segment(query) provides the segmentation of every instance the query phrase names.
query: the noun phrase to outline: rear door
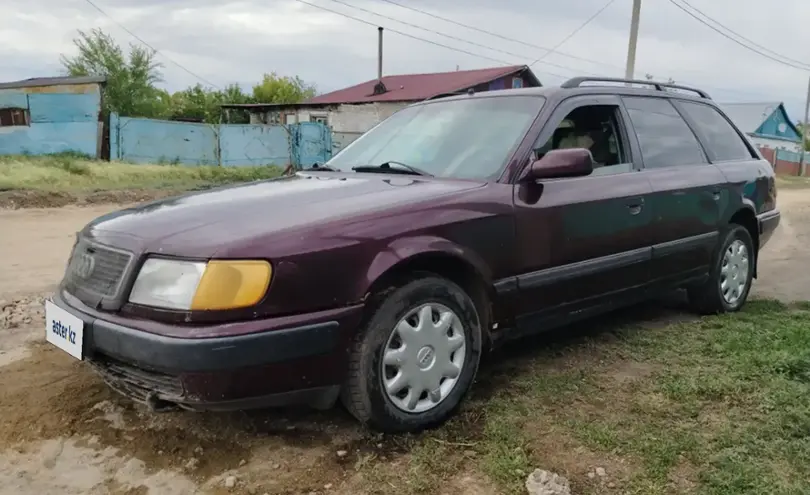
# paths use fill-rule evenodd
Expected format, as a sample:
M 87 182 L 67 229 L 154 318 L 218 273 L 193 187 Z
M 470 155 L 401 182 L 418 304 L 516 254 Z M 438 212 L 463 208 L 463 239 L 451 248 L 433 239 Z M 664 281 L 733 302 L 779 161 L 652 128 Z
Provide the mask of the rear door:
M 664 284 L 680 284 L 707 272 L 718 237 L 723 187 L 727 180 L 718 168 L 710 163 L 706 152 L 692 129 L 670 99 L 665 97 L 622 97 L 643 158 L 644 174 L 652 186 L 650 206 L 653 217 L 653 256 L 651 268 L 654 281 Z
M 748 207 L 755 213 L 760 213 L 773 207 L 773 173 L 771 165 L 759 156 L 745 138 L 717 108 L 710 104 L 694 101 L 675 101 L 676 105 L 697 134 L 702 142 L 711 162 L 717 166 L 727 179 L 727 183 L 723 189 L 720 203 L 721 211 L 721 224 L 725 225 L 737 211 L 744 207 Z

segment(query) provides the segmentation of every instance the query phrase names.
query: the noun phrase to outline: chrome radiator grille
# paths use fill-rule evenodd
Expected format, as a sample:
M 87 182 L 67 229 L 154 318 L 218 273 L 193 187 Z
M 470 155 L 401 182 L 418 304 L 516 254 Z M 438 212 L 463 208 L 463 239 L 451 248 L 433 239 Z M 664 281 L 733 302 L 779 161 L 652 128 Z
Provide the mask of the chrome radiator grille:
M 127 270 L 133 258 L 132 254 L 125 251 L 89 242 L 85 240 L 79 240 L 73 252 L 67 268 L 63 284 L 64 289 L 82 300 L 86 297 L 107 298 L 113 299 L 119 296 Z

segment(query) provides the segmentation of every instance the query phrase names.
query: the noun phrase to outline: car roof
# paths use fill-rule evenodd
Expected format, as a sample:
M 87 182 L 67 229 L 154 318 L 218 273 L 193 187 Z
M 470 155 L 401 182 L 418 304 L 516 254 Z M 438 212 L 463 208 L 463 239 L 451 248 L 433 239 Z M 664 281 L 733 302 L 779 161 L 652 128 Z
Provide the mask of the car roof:
M 682 99 L 707 103 L 713 106 L 718 106 L 706 92 L 696 88 L 655 81 L 645 81 L 608 78 L 583 78 L 570 79 L 559 86 L 550 86 L 496 90 L 441 97 L 419 103 L 423 104 L 440 101 L 477 98 L 500 97 L 539 96 L 548 99 L 560 99 L 576 95 L 611 95 L 660 97 Z M 582 83 L 594 83 L 586 85 Z

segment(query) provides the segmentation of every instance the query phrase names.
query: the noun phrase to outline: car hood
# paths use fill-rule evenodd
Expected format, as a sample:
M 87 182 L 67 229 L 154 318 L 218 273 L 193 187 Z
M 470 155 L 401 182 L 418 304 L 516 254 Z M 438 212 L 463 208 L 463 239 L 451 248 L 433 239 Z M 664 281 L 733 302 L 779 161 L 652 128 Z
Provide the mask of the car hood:
M 84 234 L 100 242 L 137 252 L 149 252 L 170 255 L 207 258 L 230 246 L 249 243 L 265 236 L 321 226 L 332 221 L 364 215 L 478 187 L 483 184 L 462 181 L 376 174 L 300 173 L 293 176 L 220 188 L 152 202 L 99 217 L 84 228 Z

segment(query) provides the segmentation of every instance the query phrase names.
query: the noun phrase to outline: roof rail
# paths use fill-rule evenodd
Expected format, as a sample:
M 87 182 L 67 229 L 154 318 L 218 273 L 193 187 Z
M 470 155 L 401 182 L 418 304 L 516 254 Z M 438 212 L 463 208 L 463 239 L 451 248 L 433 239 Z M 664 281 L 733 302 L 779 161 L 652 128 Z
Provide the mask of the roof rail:
M 560 87 L 565 88 L 576 88 L 581 86 L 585 82 L 606 82 L 632 84 L 651 86 L 660 91 L 665 91 L 665 88 L 676 89 L 694 92 L 701 97 L 707 99 L 712 99 L 705 91 L 696 88 L 674 84 L 654 81 L 617 78 L 603 77 L 574 77 L 564 82 Z
M 424 99 L 423 101 L 428 101 L 436 99 L 446 98 L 456 96 L 468 94 L 474 94 L 474 92 L 472 93 L 468 90 L 457 90 L 459 91 L 454 91 L 443 93 L 437 94 Z

